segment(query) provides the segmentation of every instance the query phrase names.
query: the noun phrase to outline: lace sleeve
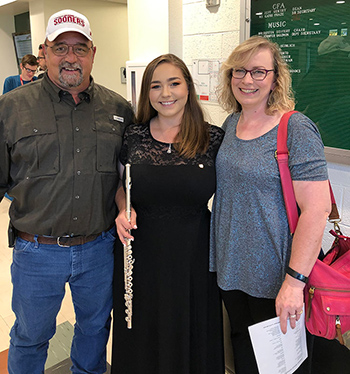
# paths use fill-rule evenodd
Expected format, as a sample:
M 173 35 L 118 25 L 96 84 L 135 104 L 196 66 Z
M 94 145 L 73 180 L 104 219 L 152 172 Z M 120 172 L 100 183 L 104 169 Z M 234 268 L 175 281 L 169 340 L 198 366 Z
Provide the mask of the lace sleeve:
M 210 154 L 211 158 L 215 160 L 216 158 L 217 153 L 224 137 L 225 133 L 220 127 L 211 124 L 210 129 L 210 142 L 208 152 Z

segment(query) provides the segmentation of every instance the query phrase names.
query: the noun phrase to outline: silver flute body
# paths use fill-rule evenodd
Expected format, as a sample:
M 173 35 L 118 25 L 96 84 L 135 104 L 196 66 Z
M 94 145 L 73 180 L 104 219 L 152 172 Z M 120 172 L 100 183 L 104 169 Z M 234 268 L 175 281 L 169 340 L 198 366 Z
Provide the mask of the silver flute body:
M 132 248 L 130 239 L 126 239 L 127 244 L 123 246 L 124 252 L 124 278 L 125 292 L 124 296 L 126 309 L 125 311 L 126 315 L 125 319 L 127 323 L 127 328 L 130 329 L 132 328 L 132 307 L 133 291 L 132 286 L 133 276 L 133 265 L 135 260 L 132 255 Z M 131 217 L 131 178 L 130 173 L 131 165 L 126 163 L 125 167 L 126 177 L 125 181 L 126 193 L 126 217 L 130 223 Z

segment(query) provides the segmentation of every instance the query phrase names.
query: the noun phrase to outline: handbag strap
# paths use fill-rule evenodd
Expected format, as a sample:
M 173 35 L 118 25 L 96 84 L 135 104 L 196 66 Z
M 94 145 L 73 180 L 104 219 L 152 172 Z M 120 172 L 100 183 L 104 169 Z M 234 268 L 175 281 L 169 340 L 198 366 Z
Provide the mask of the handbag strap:
M 328 221 L 335 224 L 335 225 L 339 222 L 341 221 L 340 217 L 336 203 L 334 195 L 330 182 L 329 181 L 331 200 L 332 204 L 332 208 L 328 218 Z
M 289 226 L 291 234 L 294 234 L 297 224 L 299 216 L 293 185 L 288 162 L 289 156 L 289 152 L 287 147 L 288 129 L 288 122 L 291 115 L 298 112 L 296 111 L 291 111 L 284 114 L 281 119 L 278 127 L 277 138 L 277 149 L 275 153 L 279 168 L 282 188 Z M 330 192 L 332 204 L 332 209 L 328 218 L 329 222 L 336 223 L 340 221 L 340 218 L 332 189 L 329 181 Z
M 287 147 L 288 129 L 288 122 L 291 115 L 297 111 L 290 111 L 283 115 L 278 126 L 277 139 L 277 149 L 275 153 L 275 156 L 277 160 L 280 174 L 282 188 L 289 226 L 292 235 L 295 231 L 299 217 L 292 181 L 291 175 L 288 163 L 289 157 L 289 152 Z

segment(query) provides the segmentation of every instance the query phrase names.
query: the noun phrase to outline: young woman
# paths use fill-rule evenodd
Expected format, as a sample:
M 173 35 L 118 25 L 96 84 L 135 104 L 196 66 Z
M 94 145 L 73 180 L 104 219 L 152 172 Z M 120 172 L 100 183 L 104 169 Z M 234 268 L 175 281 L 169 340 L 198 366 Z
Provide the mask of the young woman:
M 259 36 L 253 36 L 237 47 L 223 65 L 219 100 L 224 108 L 233 113 L 228 116 L 223 126 L 225 136 L 217 157 L 217 188 L 213 209 L 211 235 L 211 270 L 218 273 L 218 282 L 231 324 L 231 334 L 236 374 L 258 374 L 257 367 L 248 331 L 248 326 L 279 315 L 282 332 L 286 331 L 288 318 L 293 329 L 303 312 L 303 289 L 306 284 L 294 277 L 298 273 L 305 277 L 309 275 L 320 251 L 323 233 L 330 208 L 330 200 L 326 162 L 321 138 L 315 124 L 301 113 L 292 114 L 288 124 L 288 147 L 290 154 L 289 162 L 296 199 L 300 210 L 300 216 L 294 238 L 290 235 L 281 187 L 280 176 L 275 156 L 278 124 L 283 114 L 294 109 L 294 101 L 291 91 L 291 80 L 288 67 L 282 58 L 277 45 Z M 309 363 L 305 362 L 295 373 L 307 373 Z
M 126 162 L 131 164 L 131 178 L 132 216 L 130 224 L 126 218 L 123 186 L 118 189 L 116 199 L 120 212 L 116 221 L 118 234 L 121 242 L 116 246 L 115 259 L 114 321 L 112 373 L 117 374 L 224 374 L 221 303 L 215 273 L 209 273 L 209 236 L 210 214 L 206 206 L 216 187 L 215 158 L 223 137 L 223 130 L 205 122 L 202 111 L 197 99 L 192 78 L 185 64 L 173 54 L 167 54 L 157 58 L 148 65 L 144 73 L 137 116 L 137 124 L 129 126 L 126 131 L 120 159 L 122 176 Z M 132 247 L 135 260 L 133 272 L 133 302 L 132 329 L 128 330 L 125 323 L 123 252 L 122 244 L 129 235 L 130 228 L 133 236 Z

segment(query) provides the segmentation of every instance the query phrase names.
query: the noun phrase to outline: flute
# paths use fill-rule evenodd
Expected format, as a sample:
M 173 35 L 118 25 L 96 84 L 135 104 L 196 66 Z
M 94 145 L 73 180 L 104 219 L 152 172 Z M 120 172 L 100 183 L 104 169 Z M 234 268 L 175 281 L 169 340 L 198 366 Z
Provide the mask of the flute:
M 125 311 L 126 315 L 125 319 L 127 323 L 127 328 L 130 329 L 132 328 L 132 302 L 133 294 L 132 285 L 133 277 L 132 279 L 133 270 L 133 266 L 135 259 L 133 259 L 132 252 L 131 239 L 126 239 L 127 244 L 123 245 L 124 253 L 124 280 L 125 292 L 124 296 L 126 309 Z M 125 183 L 126 191 L 126 216 L 129 222 L 131 218 L 131 182 L 130 171 L 131 167 L 130 163 L 125 165 L 126 177 Z

